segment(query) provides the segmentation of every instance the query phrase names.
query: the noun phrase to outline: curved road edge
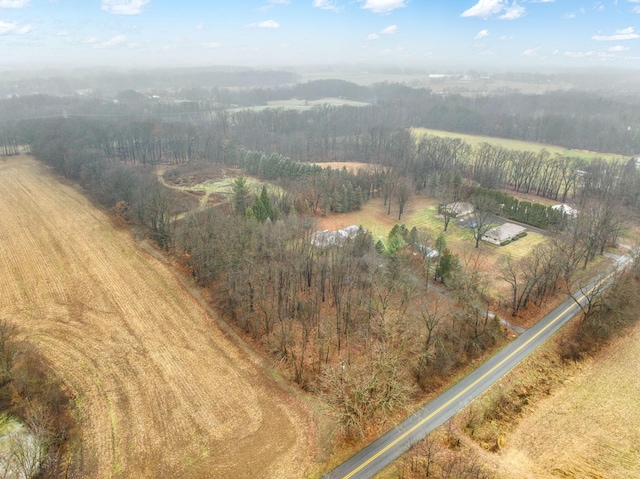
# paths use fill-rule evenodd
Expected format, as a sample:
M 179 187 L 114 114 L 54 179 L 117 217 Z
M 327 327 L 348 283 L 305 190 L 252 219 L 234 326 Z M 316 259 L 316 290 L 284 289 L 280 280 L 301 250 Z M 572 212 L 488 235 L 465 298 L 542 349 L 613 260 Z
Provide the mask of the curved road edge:
M 586 302 L 587 296 L 597 288 L 609 284 L 617 271 L 625 267 L 632 258 L 625 255 L 617 261 L 610 271 L 591 281 L 588 286 L 565 301 L 473 372 L 378 439 L 327 474 L 322 479 L 366 479 L 372 477 L 453 416 L 474 399 L 484 392 L 556 332 L 578 313 Z

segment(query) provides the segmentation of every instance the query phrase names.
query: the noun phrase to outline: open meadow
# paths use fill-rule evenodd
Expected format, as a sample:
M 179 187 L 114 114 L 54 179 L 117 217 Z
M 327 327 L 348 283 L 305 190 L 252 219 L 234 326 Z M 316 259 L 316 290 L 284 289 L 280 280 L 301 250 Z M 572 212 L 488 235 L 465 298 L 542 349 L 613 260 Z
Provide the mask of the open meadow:
M 588 160 L 597 158 L 612 159 L 624 159 L 622 155 L 595 152 L 573 149 L 568 149 L 563 147 L 538 143 L 519 140 L 476 135 L 467 134 L 424 128 L 413 128 L 412 131 L 415 136 L 427 135 L 436 136 L 453 139 L 459 138 L 474 148 L 484 143 L 487 143 L 496 147 L 500 147 L 511 150 L 533 152 L 538 152 L 543 149 L 550 153 L 552 156 L 557 154 L 562 156 L 578 158 Z
M 276 100 L 268 101 L 266 105 L 247 107 L 234 107 L 227 110 L 231 112 L 244 111 L 242 110 L 261 111 L 267 109 L 279 109 L 303 111 L 312 109 L 312 108 L 325 105 L 338 107 L 341 106 L 346 106 L 361 107 L 371 105 L 368 103 L 342 98 L 329 97 L 316 100 L 306 100 L 294 98 L 286 100 Z
M 360 210 L 342 214 L 332 214 L 318 219 L 318 229 L 336 230 L 351 225 L 361 226 L 371 233 L 374 241 L 380 239 L 384 241 L 395 224 L 403 224 L 410 230 L 414 227 L 427 233 L 429 238 L 427 245 L 433 247 L 438 236 L 444 229 L 443 219 L 437 214 L 437 200 L 423 195 L 417 195 L 406 205 L 404 215 L 400 221 L 397 216 L 397 205 L 392 205 L 391 214 L 387 214 L 387 210 L 381 198 L 370 199 Z M 507 295 L 507 283 L 496 279 L 496 273 L 499 269 L 502 261 L 508 256 L 515 259 L 530 253 L 535 246 L 546 241 L 547 237 L 536 232 L 529 232 L 527 236 L 511 244 L 501 247 L 482 241 L 478 249 L 475 248 L 475 241 L 470 230 L 460 227 L 455 218 L 450 221 L 448 230 L 444 234 L 447 246 L 451 251 L 459 256 L 464 264 L 473 263 L 480 271 L 485 273 L 488 280 L 488 294 L 494 297 Z
M 497 476 L 501 479 L 516 479 L 528 477 L 540 479 L 569 478 L 590 478 L 625 479 L 640 476 L 640 384 L 638 380 L 640 373 L 640 327 L 636 326 L 630 333 L 615 340 L 595 357 L 582 364 L 581 371 L 553 394 L 539 403 L 519 423 L 513 432 L 506 436 L 505 445 L 501 452 L 491 460 L 497 463 Z
M 0 319 L 16 324 L 24 337 L 37 346 L 73 396 L 79 428 L 79 444 L 72 445 L 80 477 L 103 478 L 254 478 L 291 478 L 304 477 L 314 451 L 313 423 L 304 404 L 280 387 L 260 361 L 233 342 L 221 329 L 208 311 L 173 274 L 166 265 L 138 248 L 128 232 L 114 229 L 106 215 L 91 205 L 82 194 L 50 175 L 44 166 L 29 157 L 14 157 L 0 162 Z

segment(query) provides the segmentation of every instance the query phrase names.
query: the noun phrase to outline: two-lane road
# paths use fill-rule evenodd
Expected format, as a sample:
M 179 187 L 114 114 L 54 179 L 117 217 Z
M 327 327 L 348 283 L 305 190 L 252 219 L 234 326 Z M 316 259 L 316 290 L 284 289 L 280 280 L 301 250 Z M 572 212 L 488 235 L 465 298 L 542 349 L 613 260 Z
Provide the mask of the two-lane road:
M 396 459 L 413 445 L 456 414 L 466 405 L 486 390 L 556 332 L 581 310 L 574 299 L 570 298 L 559 306 L 468 376 L 439 396 L 387 433 L 326 475 L 322 479 L 363 479 L 371 477 Z M 631 258 L 617 261 L 614 269 L 609 273 L 593 281 L 586 289 L 585 294 L 573 295 L 583 306 L 587 296 L 599 285 L 610 282 L 615 272 L 626 264 Z

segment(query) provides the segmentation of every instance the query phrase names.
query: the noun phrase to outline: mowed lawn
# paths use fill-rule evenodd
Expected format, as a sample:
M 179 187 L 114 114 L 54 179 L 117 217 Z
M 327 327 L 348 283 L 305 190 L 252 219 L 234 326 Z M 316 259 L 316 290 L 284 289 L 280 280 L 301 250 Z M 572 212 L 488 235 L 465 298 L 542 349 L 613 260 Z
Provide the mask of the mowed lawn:
M 437 200 L 419 194 L 407 204 L 402 219 L 398 220 L 398 207 L 393 202 L 390 215 L 381 198 L 373 199 L 364 204 L 361 210 L 343 214 L 332 214 L 318 219 L 318 229 L 334 230 L 352 225 L 361 226 L 371 233 L 375 242 L 379 239 L 385 241 L 394 225 L 403 224 L 410 230 L 415 227 L 428 234 L 427 245 L 433 246 L 438 236 L 444 229 L 443 219 L 437 215 Z M 453 218 L 445 235 L 447 246 L 465 262 L 473 258 L 480 260 L 474 262 L 491 277 L 498 269 L 507 256 L 517 258 L 529 254 L 536 245 L 543 243 L 547 240 L 546 236 L 530 231 L 527 236 L 503 247 L 481 241 L 479 247 L 475 249 L 475 241 L 470 230 L 458 226 L 458 221 Z M 491 290 L 497 293 L 502 288 L 496 281 L 492 280 Z

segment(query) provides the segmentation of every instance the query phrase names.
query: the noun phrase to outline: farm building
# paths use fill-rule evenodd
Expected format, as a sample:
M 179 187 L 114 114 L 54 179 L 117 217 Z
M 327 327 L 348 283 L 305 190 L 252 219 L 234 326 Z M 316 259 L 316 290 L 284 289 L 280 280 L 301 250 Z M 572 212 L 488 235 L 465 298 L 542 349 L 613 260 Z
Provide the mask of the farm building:
M 462 216 L 470 214 L 474 212 L 474 207 L 471 203 L 465 202 L 454 202 L 443 206 L 443 208 L 456 214 L 454 216 Z
M 426 259 L 434 259 L 438 257 L 439 256 L 439 252 L 435 249 L 421 244 L 414 244 L 413 247 L 414 249 L 423 254 Z
M 503 242 L 508 240 L 512 240 L 516 236 L 527 229 L 523 226 L 511 223 L 505 223 L 501 225 L 492 228 L 486 232 L 482 239 L 487 242 L 499 245 Z
M 340 246 L 348 239 L 355 238 L 361 229 L 359 226 L 352 225 L 335 231 L 323 230 L 314 232 L 311 237 L 311 244 L 317 247 L 324 248 L 330 247 L 336 245 Z
M 552 209 L 559 211 L 564 215 L 562 216 L 568 216 L 572 218 L 576 218 L 578 215 L 578 210 L 569 206 L 569 205 L 562 203 L 564 204 L 560 204 L 552 206 Z

